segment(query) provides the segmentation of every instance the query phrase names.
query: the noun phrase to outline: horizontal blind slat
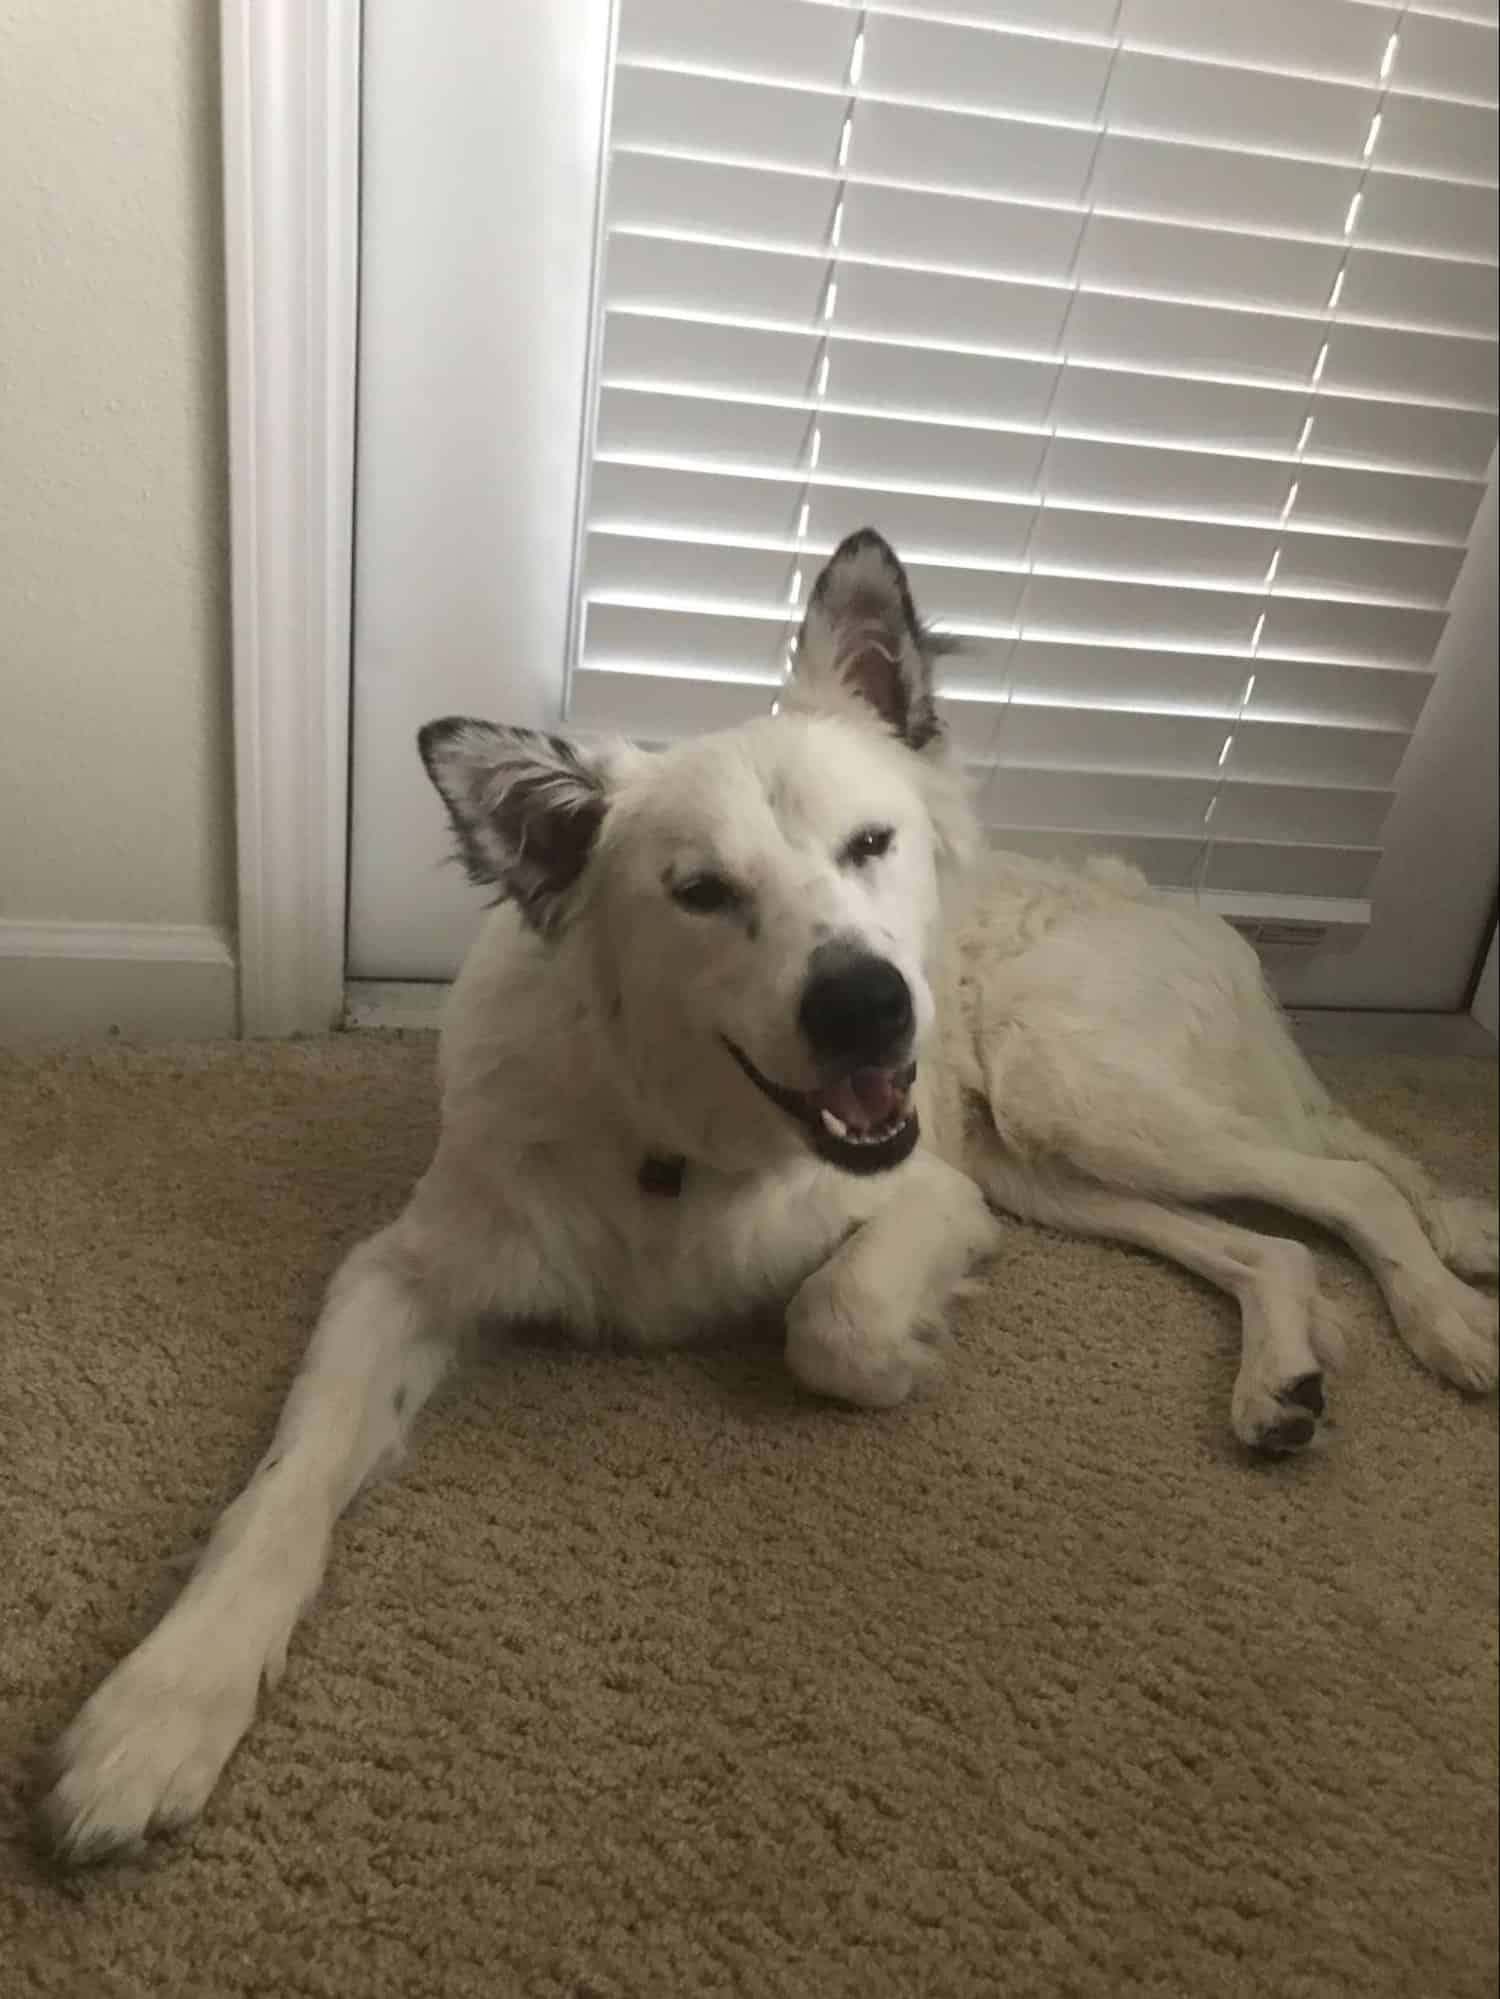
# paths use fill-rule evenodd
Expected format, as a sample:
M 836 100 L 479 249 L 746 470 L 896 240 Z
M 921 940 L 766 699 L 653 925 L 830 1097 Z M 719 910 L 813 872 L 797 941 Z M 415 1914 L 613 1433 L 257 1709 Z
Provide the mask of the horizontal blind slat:
M 1494 28 L 1500 20 L 1500 0 L 1410 0 L 1403 10 L 1409 21 L 1429 18 L 1461 20 Z M 1392 0 L 1350 0 L 1350 4 L 1389 8 Z
M 1320 314 L 1330 295 L 1343 252 L 1336 244 L 1288 241 L 1094 215 L 1084 229 L 1074 276 L 1080 291 L 1126 292 L 1312 314 Z
M 1328 354 L 1321 384 L 1331 390 L 1398 400 L 1415 400 L 1493 410 L 1496 405 L 1495 341 L 1482 341 L 1340 323 L 1333 326 L 1328 334 Z
M 1407 742 L 1400 732 L 1292 725 L 1243 720 L 1234 727 L 1224 768 L 1228 777 L 1283 782 L 1290 780 L 1334 786 L 1388 787 L 1394 778 Z
M 1497 103 L 1497 38 L 1493 26 L 1413 14 L 1403 21 L 1391 72 L 1391 84 L 1398 90 L 1468 99 L 1491 106 Z
M 922 17 L 933 16 L 951 20 L 966 20 L 976 25 L 1024 30 L 1105 41 L 1112 35 L 1116 7 L 1115 0 L 892 0 L 880 10 Z
M 1496 442 L 1497 428 L 1494 413 L 1385 402 L 1320 393 L 1313 408 L 1307 449 L 1316 459 L 1344 460 L 1353 465 L 1392 467 L 1454 475 L 1482 481 Z
M 946 106 L 969 107 L 1087 125 L 1092 122 L 1111 71 L 1111 53 L 1107 45 L 1034 38 L 967 27 L 936 19 L 918 20 L 871 11 L 867 15 L 860 87 L 874 95 L 916 99 Z
M 1261 654 L 1254 660 L 1254 690 L 1244 709 L 1250 719 L 1286 722 L 1300 720 L 1412 733 L 1434 680 L 1431 669 L 1368 668 L 1298 659 L 1274 659 Z
M 1237 779 L 1220 787 L 1211 824 L 1216 841 L 1237 839 L 1308 842 L 1329 845 L 1372 846 L 1378 841 L 1395 796 L 1389 789 L 1258 784 Z
M 1496 323 L 1497 271 L 1494 264 L 1441 262 L 1396 251 L 1356 248 L 1349 253 L 1345 283 L 1340 296 L 1340 312 L 1351 319 L 1398 325 L 1420 325 L 1451 332 L 1487 335 Z
M 1448 183 L 1418 176 L 1379 171 L 1369 174 L 1355 232 L 1357 241 L 1442 255 L 1494 259 L 1500 199 L 1495 188 Z
M 1352 8 L 1342 0 L 1256 0 L 1253 6 L 1205 6 L 1201 0 L 1123 0 L 1118 22 L 1119 38 L 1130 48 L 1166 55 L 1180 55 L 1267 71 L 1295 71 L 1329 80 L 1363 84 L 1378 77 L 1386 44 L 1399 16 L 1396 8 Z
M 994 718 L 984 759 L 1004 769 L 1033 774 L 1052 771 L 1192 777 L 1214 783 L 1226 731 L 1223 721 L 1190 715 L 1160 715 L 1060 706 L 1046 707 L 1007 703 Z
M 1209 65 L 1189 65 L 1168 57 L 1142 52 L 1123 52 L 1115 64 L 1102 108 L 1105 123 L 1139 134 L 1209 143 L 1229 143 L 1248 151 L 1269 150 L 1302 157 L 1353 163 L 1359 160 L 1380 98 L 1373 74 L 1368 84 L 1340 83 Z
M 1360 184 L 1359 164 L 1313 162 L 1111 132 L 1101 138 L 1090 196 L 1098 207 L 1271 234 L 1280 233 L 1331 238 L 1341 235 L 1351 201 Z
M 586 603 L 580 671 L 597 669 L 657 675 L 670 671 L 686 678 L 773 689 L 781 677 L 786 633 L 780 620 L 679 610 L 668 612 L 647 606 Z M 764 712 L 769 694 L 754 712 Z
M 623 64 L 615 79 L 611 134 L 615 154 L 624 150 L 706 154 L 753 165 L 830 173 L 835 171 L 846 100 L 835 94 Z
M 757 686 L 745 681 L 678 678 L 642 672 L 600 670 L 586 658 L 574 673 L 569 717 L 577 728 L 654 741 L 730 727 L 768 712 L 774 692 L 774 684 Z
M 1362 898 L 1369 893 L 1380 856 L 1379 848 L 1343 848 L 1224 840 L 1211 845 L 1195 885 L 1210 893 L 1326 896 L 1336 898 Z
M 1488 109 L 1415 97 L 1394 96 L 1385 100 L 1380 131 L 1373 156 L 1375 166 L 1491 187 L 1496 186 L 1495 111 Z
M 846 82 L 858 18 L 849 10 L 797 0 L 759 0 L 753 9 L 704 5 L 701 0 L 628 0 L 621 5 L 617 46 L 619 61 L 685 64 L 773 81 L 840 89 Z
M 861 105 L 850 132 L 848 167 L 852 175 L 1010 198 L 1078 205 L 1084 198 L 1098 139 L 1091 129 L 942 111 L 892 102 L 874 101 Z

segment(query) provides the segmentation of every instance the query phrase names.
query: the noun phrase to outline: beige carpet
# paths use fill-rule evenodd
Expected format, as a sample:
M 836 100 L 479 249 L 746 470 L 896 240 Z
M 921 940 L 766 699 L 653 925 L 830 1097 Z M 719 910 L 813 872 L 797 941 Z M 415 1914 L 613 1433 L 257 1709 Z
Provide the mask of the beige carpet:
M 1388 1333 L 1361 1274 L 1329 1258 L 1358 1322 L 1329 1448 L 1293 1465 L 1247 1463 L 1226 1427 L 1237 1336 L 1227 1303 L 1143 1257 L 1017 1230 L 983 1295 L 965 1305 L 944 1393 L 894 1416 L 843 1415 L 802 1399 L 767 1347 L 643 1360 L 582 1358 L 534 1347 L 495 1355 L 425 1418 L 408 1467 L 358 1503 L 289 1673 L 196 1831 L 141 1863 L 67 1882 L 38 1869 L 24 1841 L 34 1753 L 164 1602 L 164 1571 L 253 1464 L 339 1251 L 396 1207 L 430 1142 L 429 1042 L 346 1037 L 328 1043 L 0 1056 L 0 1698 L 7 1838 L 0 1850 L 0 1991 L 84 1999 L 164 1995 L 485 1995 L 485 1999 L 959 1999 L 992 1994 L 1466 1998 L 1496 1991 L 1496 1417 L 1420 1374 Z M 1333 1066 L 1356 1106 L 1472 1191 L 1493 1184 L 1494 1066 L 1408 1059 Z

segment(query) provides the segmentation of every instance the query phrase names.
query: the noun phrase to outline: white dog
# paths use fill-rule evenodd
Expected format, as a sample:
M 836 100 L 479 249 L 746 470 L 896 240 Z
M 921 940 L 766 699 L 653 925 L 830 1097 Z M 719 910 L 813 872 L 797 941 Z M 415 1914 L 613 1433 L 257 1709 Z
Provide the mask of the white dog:
M 1118 864 L 1072 870 L 993 856 L 971 869 L 975 830 L 931 698 L 935 642 L 917 621 L 900 563 L 868 530 L 843 543 L 816 584 L 779 713 L 657 754 L 620 747 L 600 753 L 466 719 L 430 724 L 420 743 L 472 874 L 501 892 L 453 995 L 442 1041 L 443 1125 L 435 1159 L 399 1220 L 355 1251 L 338 1274 L 268 1451 L 165 1619 L 95 1692 L 65 1737 L 43 1822 L 64 1857 L 89 1860 L 196 1816 L 283 1662 L 294 1625 L 318 1587 L 338 1514 L 402 1441 L 466 1324 L 496 1316 L 664 1345 L 770 1304 L 785 1308 L 787 1366 L 812 1391 L 874 1408 L 900 1403 L 925 1370 L 946 1299 L 997 1234 L 990 1208 L 1161 1252 L 1234 1295 L 1243 1313 L 1243 1353 L 1230 1409 L 1235 1434 L 1259 1451 L 1294 1452 L 1316 1437 L 1334 1342 L 1308 1249 L 1191 1209 L 1244 1196 L 1311 1218 L 1340 1234 L 1369 1265 L 1412 1352 L 1462 1389 L 1496 1386 L 1496 1305 L 1455 1276 L 1495 1276 L 1495 1214 L 1433 1195 L 1418 1170 L 1333 1108 L 1292 1045 L 1248 947 L 1218 919 L 1166 904 Z

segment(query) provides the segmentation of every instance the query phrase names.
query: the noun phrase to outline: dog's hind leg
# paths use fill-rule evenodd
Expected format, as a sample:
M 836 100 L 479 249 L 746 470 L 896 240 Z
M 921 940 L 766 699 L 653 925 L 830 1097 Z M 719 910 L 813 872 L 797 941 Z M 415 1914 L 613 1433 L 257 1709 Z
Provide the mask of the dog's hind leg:
M 865 1407 L 890 1407 L 902 1401 L 934 1363 L 924 1336 L 936 1328 L 947 1300 L 970 1266 L 994 1247 L 998 1230 L 981 1192 L 968 1177 L 931 1155 L 919 1154 L 902 1172 L 891 1202 L 854 1230 L 834 1254 L 805 1280 L 788 1307 L 786 1357 L 791 1373 L 814 1392 Z
M 41 1808 L 42 1829 L 59 1858 L 81 1864 L 133 1846 L 150 1832 L 175 1828 L 196 1817 L 253 1717 L 261 1683 L 274 1684 L 283 1667 L 290 1632 L 322 1578 L 335 1520 L 369 1475 L 394 1451 L 443 1370 L 449 1344 L 433 1336 L 420 1272 L 402 1246 L 398 1226 L 356 1249 L 334 1279 L 314 1337 L 282 1411 L 271 1446 L 243 1491 L 221 1516 L 191 1577 L 163 1620 L 89 1698 L 56 1750 L 57 1781 Z
M 1408 1347 L 1422 1363 L 1465 1391 L 1492 1392 L 1500 1379 L 1496 1300 L 1473 1289 L 1445 1267 L 1412 1206 L 1384 1172 L 1366 1161 L 1329 1157 L 1277 1144 L 1251 1120 L 1215 1114 L 1185 1093 L 1162 1085 L 1131 1121 L 1120 1113 L 1118 1094 L 1096 1097 L 1096 1118 L 1054 1134 L 1053 1151 L 1084 1177 L 1117 1188 L 1192 1206 L 1231 1200 L 1255 1200 L 1304 1216 L 1342 1237 L 1369 1268 Z
M 1200 1162 L 1183 1162 L 1186 1197 L 1199 1200 L 1250 1199 L 1268 1202 L 1308 1218 L 1342 1236 L 1375 1276 L 1403 1339 L 1419 1361 L 1457 1386 L 1471 1392 L 1492 1392 L 1500 1381 L 1496 1301 L 1471 1288 L 1443 1264 L 1409 1203 L 1380 1169 L 1365 1162 L 1315 1157 L 1239 1142 L 1209 1147 Z
M 1237 1300 L 1242 1318 L 1242 1359 L 1231 1398 L 1231 1421 L 1235 1436 L 1252 1449 L 1278 1455 L 1299 1451 L 1313 1441 L 1326 1410 L 1325 1371 L 1338 1363 L 1342 1344 L 1331 1309 L 1319 1292 L 1315 1259 L 1305 1246 L 1131 1195 L 1060 1178 L 1039 1179 L 990 1146 L 975 1166 L 979 1179 L 995 1205 L 1018 1216 L 1075 1234 L 1103 1238 L 1149 1250 L 1194 1272 Z

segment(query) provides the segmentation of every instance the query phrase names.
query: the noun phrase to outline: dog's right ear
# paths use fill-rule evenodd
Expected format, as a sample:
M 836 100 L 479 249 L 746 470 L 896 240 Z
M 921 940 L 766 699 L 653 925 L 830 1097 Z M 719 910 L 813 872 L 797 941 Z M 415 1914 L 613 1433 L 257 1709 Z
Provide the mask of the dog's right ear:
M 904 567 L 889 544 L 874 528 L 864 528 L 846 537 L 834 551 L 813 586 L 799 635 L 788 696 L 801 707 L 851 712 L 874 718 L 918 752 L 941 743 L 942 727 L 934 700 L 934 661 L 952 647 L 918 619 Z
M 507 899 L 513 897 L 532 926 L 544 932 L 557 928 L 569 893 L 584 871 L 606 812 L 608 794 L 604 764 L 566 741 L 537 731 L 503 727 L 471 718 L 449 717 L 429 722 L 419 731 L 418 746 L 428 774 L 445 803 L 470 880 L 495 885 Z

